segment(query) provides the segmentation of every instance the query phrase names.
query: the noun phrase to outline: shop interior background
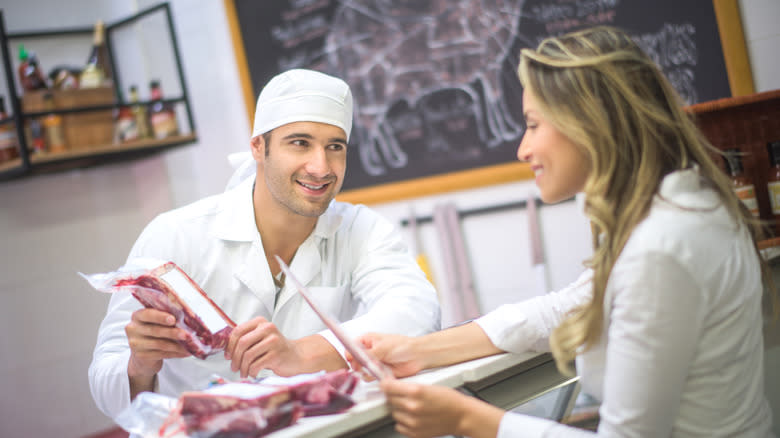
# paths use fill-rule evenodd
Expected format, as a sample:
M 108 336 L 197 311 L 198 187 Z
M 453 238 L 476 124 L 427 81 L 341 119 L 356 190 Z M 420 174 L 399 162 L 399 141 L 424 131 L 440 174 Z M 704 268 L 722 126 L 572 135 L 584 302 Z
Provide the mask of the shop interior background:
M 199 141 L 143 160 L 0 182 L 0 232 L 2 236 L 0 287 L 4 300 L 0 314 L 0 388 L 0 437 L 42 436 L 80 437 L 111 428 L 113 423 L 97 410 L 88 390 L 87 372 L 99 323 L 105 313 L 108 297 L 93 290 L 75 273 L 111 271 L 123 264 L 130 248 L 143 227 L 157 214 L 222 191 L 232 171 L 225 157 L 228 153 L 247 150 L 250 130 L 223 2 L 211 0 L 172 0 L 171 7 Z M 508 210 L 498 213 L 467 218 L 461 223 L 482 311 L 537 293 L 531 261 L 526 210 Z M 83 27 L 101 19 L 107 22 L 119 20 L 158 2 L 145 0 L 118 2 L 103 0 L 0 0 L 8 32 Z M 574 281 L 590 251 L 589 228 L 576 201 L 538 208 L 550 290 Z M 775 0 L 743 0 L 739 1 L 756 91 L 780 89 L 780 58 L 776 55 L 780 40 L 780 3 Z M 537 192 L 532 180 L 392 202 L 373 206 L 395 224 L 406 218 L 412 209 L 419 215 L 430 215 L 435 207 L 450 201 L 463 210 L 523 201 Z M 420 226 L 420 245 L 429 258 L 437 286 L 445 287 L 439 241 L 433 226 Z M 42 65 L 46 70 L 54 56 L 76 63 L 86 60 L 90 45 L 88 37 L 84 43 L 38 50 Z M 171 72 L 156 70 L 155 58 L 142 55 L 131 68 L 141 71 L 140 77 L 161 77 L 163 90 L 175 93 Z M 780 379 L 775 372 L 767 383 L 774 406 L 780 406 Z M 775 347 L 767 353 L 767 368 L 780 369 L 780 348 Z M 144 46 L 154 47 L 157 36 L 153 32 L 136 35 Z M 138 83 L 142 100 L 148 99 L 148 83 Z M 11 55 L 16 58 L 17 44 L 10 45 Z M 404 234 L 411 244 L 413 236 L 404 228 Z M 776 431 L 780 413 L 775 411 Z

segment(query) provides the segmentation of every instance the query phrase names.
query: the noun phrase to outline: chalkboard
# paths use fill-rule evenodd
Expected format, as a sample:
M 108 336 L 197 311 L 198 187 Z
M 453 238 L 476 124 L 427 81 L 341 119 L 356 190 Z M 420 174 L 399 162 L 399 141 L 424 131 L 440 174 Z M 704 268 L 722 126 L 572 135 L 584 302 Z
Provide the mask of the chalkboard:
M 606 24 L 625 29 L 650 54 L 689 105 L 732 95 L 721 38 L 723 17 L 715 17 L 720 3 L 732 3 L 737 12 L 735 0 L 561 0 L 225 0 L 244 84 L 248 111 L 252 115 L 257 94 L 271 77 L 288 68 L 311 68 L 343 78 L 352 88 L 355 101 L 355 114 L 342 200 L 370 202 L 410 197 L 528 177 L 530 173 L 515 161 L 516 149 L 522 135 L 521 90 L 516 74 L 519 49 L 536 46 L 542 38 L 598 24 Z M 736 22 L 742 39 L 738 16 L 725 18 L 730 23 Z M 380 199 L 369 195 L 381 191 Z

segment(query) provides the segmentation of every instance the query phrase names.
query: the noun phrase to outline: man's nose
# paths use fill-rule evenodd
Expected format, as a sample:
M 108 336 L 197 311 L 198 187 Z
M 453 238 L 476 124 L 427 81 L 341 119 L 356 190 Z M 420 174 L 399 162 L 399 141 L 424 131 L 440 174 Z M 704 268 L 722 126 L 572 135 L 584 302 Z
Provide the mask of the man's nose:
M 322 178 L 329 175 L 330 171 L 330 166 L 325 148 L 315 147 L 311 151 L 306 167 L 306 171 L 313 176 Z

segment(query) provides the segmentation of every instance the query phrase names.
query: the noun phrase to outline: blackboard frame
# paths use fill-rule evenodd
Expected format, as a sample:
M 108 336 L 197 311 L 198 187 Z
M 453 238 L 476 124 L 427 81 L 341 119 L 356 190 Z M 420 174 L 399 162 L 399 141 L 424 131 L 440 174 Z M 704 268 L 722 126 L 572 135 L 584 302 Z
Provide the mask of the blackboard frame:
M 342 201 L 355 203 L 372 204 L 396 201 L 454 191 L 471 189 L 534 178 L 533 173 L 526 163 L 514 162 L 476 168 L 439 175 L 428 176 L 345 191 L 339 194 L 337 198 Z M 732 96 L 741 96 L 754 93 L 754 87 L 739 9 L 738 0 L 712 0 L 717 21 L 730 89 Z M 224 0 L 224 4 L 240 78 L 241 87 L 245 102 L 247 116 L 251 127 L 255 108 L 255 97 L 235 5 L 235 0 Z

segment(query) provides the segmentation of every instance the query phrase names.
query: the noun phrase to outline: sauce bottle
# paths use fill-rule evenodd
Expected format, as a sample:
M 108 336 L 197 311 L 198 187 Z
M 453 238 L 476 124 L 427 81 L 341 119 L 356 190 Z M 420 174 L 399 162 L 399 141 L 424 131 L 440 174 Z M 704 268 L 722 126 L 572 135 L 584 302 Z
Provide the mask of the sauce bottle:
M 14 159 L 19 157 L 19 152 L 14 124 L 9 121 L 0 125 L 0 163 Z M 0 95 L 0 122 L 9 118 L 6 112 L 5 101 L 4 97 Z
M 28 125 L 30 142 L 28 148 L 33 155 L 43 155 L 47 150 L 43 127 L 40 120 L 37 118 L 31 118 Z
M 150 94 L 151 100 L 149 112 L 150 122 L 153 134 L 156 139 L 164 139 L 164 138 L 178 135 L 178 127 L 175 112 L 171 105 L 162 101 L 162 92 L 159 81 L 155 80 L 150 82 Z
M 114 119 L 115 120 L 114 143 L 121 143 L 138 140 L 138 130 L 136 124 L 136 120 L 132 111 L 132 108 L 128 105 L 120 105 L 115 111 Z
M 755 217 L 759 217 L 759 210 L 756 196 L 755 187 L 751 180 L 745 175 L 741 157 L 741 151 L 735 148 L 725 149 L 725 154 L 726 166 L 732 178 L 732 184 L 737 195 L 747 208 Z
M 774 141 L 767 144 L 768 155 L 770 162 L 770 167 L 767 176 L 767 184 L 768 194 L 772 211 L 774 226 L 774 232 L 775 236 L 780 236 L 780 141 Z
M 146 139 L 151 137 L 151 132 L 147 115 L 147 108 L 139 103 L 138 90 L 136 86 L 132 85 L 129 89 L 129 95 L 133 116 L 134 114 L 136 127 L 139 139 Z
M 21 44 L 19 47 L 19 58 L 20 64 L 18 68 L 19 77 L 22 88 L 26 91 L 30 91 L 48 88 L 44 77 L 38 64 L 37 56 L 32 52 L 28 53 Z

